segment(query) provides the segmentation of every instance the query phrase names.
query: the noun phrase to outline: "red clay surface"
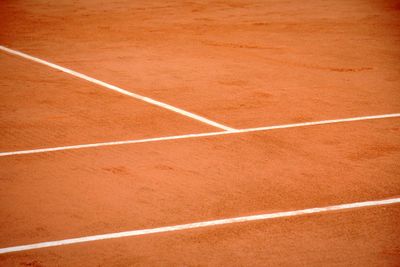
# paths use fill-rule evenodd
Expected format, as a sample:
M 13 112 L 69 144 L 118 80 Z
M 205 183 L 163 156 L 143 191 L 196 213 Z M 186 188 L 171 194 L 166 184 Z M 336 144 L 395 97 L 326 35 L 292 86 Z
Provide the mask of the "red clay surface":
M 38 64 L 33 63 L 26 60 L 0 53 L 0 127 L 2 131 L 0 142 L 0 151 L 9 151 L 49 147 L 122 140 L 211 131 L 220 130 L 175 113 L 120 94 L 99 86 L 93 85 L 87 82 Z
M 398 219 L 400 215 L 400 207 L 396 206 L 384 207 L 355 210 L 344 212 L 299 217 L 210 228 L 114 240 L 109 240 L 88 244 L 83 244 L 30 251 L 23 252 L 0 257 L 0 261 L 3 265 L 40 266 L 197 266 L 397 266 L 399 261 L 399 248 L 400 230 L 398 226 Z
M 53 1 L 3 1 L 0 11 L 2 32 L 0 43 L 57 63 L 125 88 L 175 105 L 234 127 L 250 127 L 284 123 L 397 112 L 400 108 L 399 72 L 400 42 L 400 28 L 399 1 L 344 0 L 334 1 L 237 1 L 143 1 L 106 1 L 92 0 L 72 2 L 68 0 Z
M 104 81 L 187 110 L 232 127 L 239 128 L 400 112 L 400 18 L 398 1 L 175 1 L 53 1 L 6 1 L 0 3 L 0 44 L 84 73 Z M 396 197 L 400 197 L 400 118 L 386 119 L 210 137 L 5 157 L 0 157 L 0 248 L 61 239 L 217 219 Z M 0 255 L 0 265 L 9 266 L 177 266 L 263 266 L 267 265 L 302 266 L 340 265 L 351 266 L 398 266 L 400 262 L 399 205 L 393 205 L 233 225 L 88 243 Z M 213 131 L 219 130 L 183 116 L 116 93 L 33 62 L 0 52 L 0 151 L 7 151 Z
M 265 132 L 132 145 L 1 158 L 1 198 L 3 218 L 1 222 L 1 247 L 37 242 L 113 232 L 155 227 L 238 216 L 386 198 L 400 195 L 399 167 L 400 151 L 399 119 L 383 120 Z M 349 254 L 344 254 L 340 260 L 344 262 Z M 399 242 L 392 242 L 392 246 L 399 248 Z M 39 261 L 48 259 L 38 257 Z

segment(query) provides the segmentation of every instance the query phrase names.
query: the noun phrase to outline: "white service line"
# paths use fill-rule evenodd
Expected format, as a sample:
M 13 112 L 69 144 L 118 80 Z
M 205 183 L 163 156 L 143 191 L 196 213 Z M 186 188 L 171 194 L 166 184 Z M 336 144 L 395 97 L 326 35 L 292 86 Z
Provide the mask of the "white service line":
M 155 138 L 142 139 L 134 140 L 118 141 L 98 143 L 89 144 L 75 145 L 58 147 L 38 149 L 29 150 L 25 150 L 10 152 L 0 152 L 0 157 L 16 155 L 29 154 L 42 153 L 58 151 L 77 149 L 90 148 L 107 146 L 124 145 L 130 144 L 141 143 L 161 141 L 190 138 L 210 136 L 221 135 L 231 133 L 227 131 L 223 131 L 219 132 L 204 133 L 196 134 L 189 134 L 185 135 L 171 136 Z
M 348 118 L 342 119 L 326 120 L 320 121 L 289 124 L 262 127 L 243 129 L 232 131 L 226 131 L 205 133 L 191 134 L 171 136 L 152 138 L 131 140 L 97 143 L 77 145 L 65 146 L 58 147 L 37 149 L 6 152 L 0 152 L 0 157 L 27 154 L 42 153 L 58 151 L 77 149 L 100 147 L 108 146 L 121 145 L 152 142 L 172 140 L 204 137 L 211 136 L 224 135 L 242 133 L 273 130 L 279 129 L 310 126 L 328 124 L 357 121 L 389 118 L 400 117 L 400 113 L 395 113 L 393 114 L 389 114 L 369 116 Z
M 0 50 L 36 62 L 69 74 L 87 81 L 101 86 L 128 96 L 151 104 L 177 113 L 182 115 L 215 127 L 228 131 L 234 131 L 235 129 L 221 124 L 210 120 L 206 118 L 173 106 L 138 94 L 131 92 L 121 88 L 93 78 L 81 73 L 72 70 L 29 55 L 0 45 Z
M 356 117 L 337 119 L 318 121 L 312 122 L 308 122 L 289 124 L 283 125 L 271 126 L 252 128 L 250 128 L 238 130 L 238 132 L 248 132 L 261 131 L 277 129 L 289 128 L 300 127 L 317 125 L 330 124 L 336 123 L 351 122 L 367 120 L 380 119 L 391 118 L 400 117 L 400 113 L 393 113 L 391 114 L 376 115 L 366 116 Z
M 149 229 L 137 230 L 113 233 L 104 234 L 68 239 L 53 241 L 32 244 L 1 248 L 0 250 L 0 254 L 44 248 L 80 243 L 103 240 L 144 235 L 191 229 L 195 228 L 199 228 L 237 223 L 263 220 L 301 215 L 318 213 L 341 210 L 375 206 L 387 205 L 391 204 L 400 203 L 400 198 L 393 198 L 389 199 L 372 201 L 359 202 L 329 206 L 282 212 L 263 214 L 239 217 L 215 220 L 170 226 Z

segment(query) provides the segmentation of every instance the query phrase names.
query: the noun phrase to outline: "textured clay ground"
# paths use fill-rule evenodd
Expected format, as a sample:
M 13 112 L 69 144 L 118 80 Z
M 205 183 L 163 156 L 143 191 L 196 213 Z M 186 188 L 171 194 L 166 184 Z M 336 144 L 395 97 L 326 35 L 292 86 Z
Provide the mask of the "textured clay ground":
M 393 113 L 400 113 L 400 2 L 363 0 L 316 1 L 155 1 L 43 0 L 6 1 L 0 3 L 0 44 L 72 69 L 125 89 L 171 104 L 233 128 L 243 128 Z M 400 118 L 385 119 L 148 143 L 0 157 L 0 248 L 84 236 L 234 217 L 389 198 L 400 196 Z M 205 228 L 176 232 L 93 242 L 0 255 L 0 266 L 372 266 L 398 266 L 400 262 L 400 206 L 391 205 Z M 221 131 L 209 125 L 119 94 L 50 68 L 0 51 L 0 152 L 174 135 Z

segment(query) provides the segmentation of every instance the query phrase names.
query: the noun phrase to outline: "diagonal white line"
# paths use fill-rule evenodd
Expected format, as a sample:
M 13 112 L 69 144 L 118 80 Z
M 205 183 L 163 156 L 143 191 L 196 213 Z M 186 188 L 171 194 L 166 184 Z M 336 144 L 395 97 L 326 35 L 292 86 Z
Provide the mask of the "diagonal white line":
M 359 121 L 400 117 L 400 113 L 395 113 L 393 114 L 389 114 L 369 116 L 339 119 L 300 123 L 279 125 L 244 129 L 232 131 L 226 131 L 205 133 L 191 134 L 171 136 L 143 139 L 107 142 L 87 144 L 76 145 L 37 149 L 16 151 L 6 152 L 0 152 L 0 157 L 27 154 L 42 153 L 58 151 L 89 148 L 109 146 L 132 144 L 162 141 L 181 139 L 196 138 L 211 136 L 234 134 L 243 133 L 281 129 L 290 128 L 311 126 L 328 124 Z
M 29 55 L 0 45 L 0 50 L 35 62 L 63 72 L 87 81 L 117 92 L 122 94 L 151 104 L 177 113 L 182 115 L 215 127 L 228 131 L 234 131 L 235 129 L 221 124 L 201 116 L 184 110 L 173 106 L 166 103 L 155 100 L 126 90 L 121 88 L 93 78 L 81 73 L 72 70 Z
M 32 244 L 1 248 L 0 250 L 0 254 L 44 248 L 51 247 L 96 241 L 102 240 L 136 236 L 168 232 L 185 230 L 189 229 L 200 228 L 237 223 L 264 220 L 295 216 L 342 210 L 385 205 L 400 203 L 400 198 L 392 198 L 390 199 L 371 201 L 359 202 L 322 207 L 321 207 L 273 213 L 255 215 L 231 218 L 216 220 L 170 226 L 149 229 L 137 230 L 113 233 L 104 234 L 68 239 L 53 241 Z

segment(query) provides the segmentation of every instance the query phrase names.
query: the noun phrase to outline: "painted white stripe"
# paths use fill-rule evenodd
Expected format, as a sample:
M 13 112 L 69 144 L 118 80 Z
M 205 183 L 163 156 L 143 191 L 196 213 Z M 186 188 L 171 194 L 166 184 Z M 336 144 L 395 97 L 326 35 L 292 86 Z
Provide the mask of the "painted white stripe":
M 221 132 L 214 132 L 208 133 L 192 134 L 173 136 L 154 138 L 142 139 L 134 140 L 118 141 L 99 143 L 87 144 L 67 146 L 48 148 L 28 150 L 17 151 L 11 152 L 1 152 L 0 157 L 15 155 L 28 154 L 41 153 L 59 151 L 77 149 L 90 148 L 107 146 L 124 145 L 130 144 L 162 141 L 179 139 L 192 138 L 210 136 L 221 135 L 231 133 L 227 131 L 223 131 Z
M 273 130 L 278 129 L 311 126 L 347 122 L 360 121 L 365 120 L 382 119 L 389 118 L 400 117 L 400 113 L 396 113 L 394 114 L 390 114 L 369 116 L 348 118 L 342 119 L 326 120 L 320 121 L 289 124 L 244 129 L 232 131 L 226 131 L 205 133 L 191 134 L 171 136 L 143 139 L 120 141 L 87 144 L 67 146 L 48 148 L 37 149 L 6 152 L 0 152 L 0 157 L 27 154 L 42 153 L 58 151 L 89 148 L 108 146 L 121 145 L 140 143 L 163 141 L 180 139 L 197 138 L 202 137 L 222 135 L 242 133 Z
M 191 229 L 222 225 L 245 222 L 264 220 L 301 215 L 318 213 L 341 210 L 375 206 L 387 205 L 391 204 L 400 203 L 400 198 L 392 198 L 383 200 L 359 202 L 344 204 L 306 209 L 273 213 L 247 216 L 200 222 L 194 223 L 148 229 L 112 233 L 90 236 L 54 241 L 2 248 L 0 250 L 0 254 L 44 248 L 49 247 L 59 246 L 80 243 L 103 240 L 144 235 Z
M 380 119 L 399 117 L 400 117 L 400 113 L 393 113 L 391 114 L 376 115 L 368 116 L 356 117 L 339 119 L 327 120 L 311 122 L 307 122 L 291 124 L 272 126 L 263 127 L 251 128 L 240 130 L 237 132 L 248 132 L 261 131 L 277 129 L 289 128 L 300 127 L 311 126 L 316 125 L 331 124 L 336 123 L 351 122 L 367 120 Z
M 125 95 L 151 104 L 177 113 L 182 115 L 215 127 L 228 131 L 234 131 L 235 129 L 221 124 L 210 120 L 206 118 L 184 110 L 162 102 L 131 92 L 121 88 L 93 78 L 81 73 L 72 70 L 29 55 L 6 47 L 0 45 L 0 50 L 35 62 L 63 72 L 90 82 Z

